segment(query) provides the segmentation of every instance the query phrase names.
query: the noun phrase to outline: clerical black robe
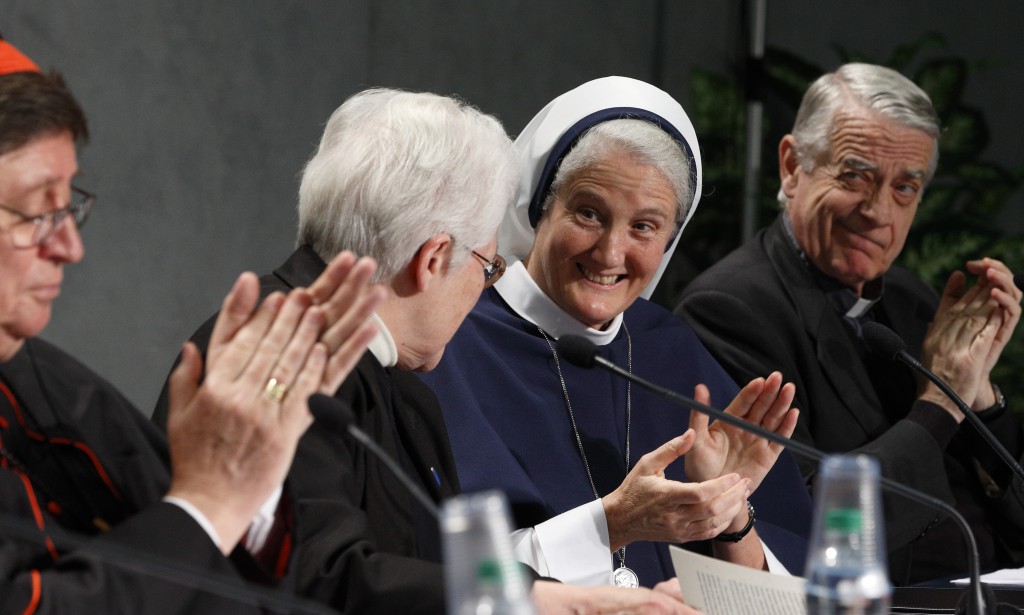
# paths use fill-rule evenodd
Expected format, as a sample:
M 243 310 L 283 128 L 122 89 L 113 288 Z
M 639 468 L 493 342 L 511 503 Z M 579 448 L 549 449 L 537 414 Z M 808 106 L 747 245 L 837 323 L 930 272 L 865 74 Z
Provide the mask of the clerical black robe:
M 40 340 L 28 340 L 20 351 L 0 368 L 0 500 L 0 613 L 249 613 L 247 605 L 197 589 L 198 584 L 219 583 L 222 590 L 240 586 L 236 571 L 194 519 L 177 506 L 160 501 L 169 484 L 166 444 L 161 434 L 107 382 L 58 349 Z M 178 565 L 177 581 L 167 580 L 167 563 Z M 59 537 L 70 530 L 76 539 L 70 544 Z M 156 575 L 138 567 L 158 568 Z
M 438 523 L 375 456 L 332 425 L 317 422 L 303 438 L 289 478 L 301 521 L 299 575 L 301 593 L 329 604 L 345 613 L 443 613 L 445 609 L 443 571 Z M 458 492 L 459 486 L 440 411 L 431 392 L 413 375 L 391 368 L 384 368 L 369 352 L 334 396 L 351 406 L 358 424 L 437 502 Z

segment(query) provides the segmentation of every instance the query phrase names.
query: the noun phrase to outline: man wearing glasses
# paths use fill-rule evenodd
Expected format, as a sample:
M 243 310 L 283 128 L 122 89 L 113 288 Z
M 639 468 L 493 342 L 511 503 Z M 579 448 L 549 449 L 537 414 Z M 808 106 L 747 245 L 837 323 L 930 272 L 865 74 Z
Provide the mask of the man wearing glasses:
M 74 220 L 75 226 L 80 228 L 85 222 L 96 200 L 94 195 L 72 184 L 71 189 L 71 199 L 67 206 L 46 212 L 39 215 L 27 215 L 18 209 L 6 206 L 0 204 L 0 209 L 7 212 L 19 220 L 7 228 L 10 235 L 13 246 L 17 248 L 30 248 L 45 244 L 55 229 L 61 226 L 64 220 L 69 216 Z
M 349 254 L 346 267 L 328 266 L 331 280 L 317 280 L 316 288 L 273 297 L 256 309 L 256 276 L 244 273 L 227 297 L 205 362 L 189 344 L 171 381 L 169 442 L 111 385 L 59 349 L 39 339 L 62 287 L 64 266 L 76 263 L 85 255 L 80 230 L 96 198 L 71 184 L 78 171 L 76 145 L 87 139 L 85 115 L 58 75 L 41 73 L 33 63 L 0 38 L 0 613 L 247 613 L 270 600 L 291 610 L 295 598 L 247 588 L 241 582 L 241 563 L 251 579 L 272 580 L 274 569 L 257 570 L 259 565 L 240 548 L 234 560 L 227 559 L 238 544 L 287 565 L 287 505 L 276 515 L 272 504 L 266 525 L 272 537 L 255 546 L 243 535 L 282 482 L 300 436 L 311 422 L 306 400 L 313 391 L 334 390 L 350 370 L 376 329 L 366 320 L 381 295 L 365 285 L 373 264 L 365 262 L 361 283 L 345 284 L 356 269 Z M 222 436 L 229 428 L 239 432 L 229 443 Z

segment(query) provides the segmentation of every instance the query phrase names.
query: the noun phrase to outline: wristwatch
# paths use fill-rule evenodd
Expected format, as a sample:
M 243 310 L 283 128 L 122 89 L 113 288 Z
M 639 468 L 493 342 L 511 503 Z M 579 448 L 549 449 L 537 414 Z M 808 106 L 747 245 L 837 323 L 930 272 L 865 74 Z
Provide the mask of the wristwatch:
M 714 540 L 724 542 L 729 542 L 734 543 L 738 542 L 748 535 L 754 525 L 756 518 L 755 510 L 752 504 L 748 500 L 747 504 L 748 520 L 745 526 L 737 532 L 733 533 L 722 533 L 715 537 Z
M 994 382 L 991 386 L 996 399 L 994 404 L 989 407 L 975 411 L 975 414 L 980 415 L 995 415 L 1006 409 L 1007 405 L 1006 399 L 999 387 Z

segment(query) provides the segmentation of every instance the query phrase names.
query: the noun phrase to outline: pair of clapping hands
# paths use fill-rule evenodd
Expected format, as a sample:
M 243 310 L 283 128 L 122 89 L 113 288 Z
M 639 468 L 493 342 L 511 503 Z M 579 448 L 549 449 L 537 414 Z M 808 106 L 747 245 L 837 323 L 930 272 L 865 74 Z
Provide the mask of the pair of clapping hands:
M 259 303 L 259 281 L 253 273 L 242 273 L 224 301 L 211 336 L 205 366 L 196 345 L 187 342 L 169 383 L 168 435 L 173 481 L 168 496 L 184 499 L 203 513 L 217 531 L 223 552 L 228 553 L 243 535 L 259 508 L 285 479 L 300 438 L 312 422 L 306 399 L 316 391 L 332 395 L 350 372 L 377 331 L 371 315 L 384 296 L 383 288 L 369 283 L 376 269 L 375 261 L 345 252 L 339 254 L 309 288 L 292 290 L 287 296 L 277 291 Z
M 724 532 L 735 532 L 747 522 L 746 499 L 759 485 L 782 451 L 781 446 L 722 422 L 710 424 L 707 415 L 692 411 L 688 431 L 642 457 L 615 491 L 603 498 L 611 545 L 613 550 L 637 540 L 668 542 L 684 542 L 710 539 Z M 800 412 L 791 406 L 795 395 L 795 385 L 784 382 L 781 373 L 776 372 L 765 378 L 756 378 L 743 387 L 727 407 L 726 412 L 786 437 L 792 436 Z M 758 567 L 763 563 L 763 553 L 757 540 L 743 542 L 743 553 L 729 554 L 725 559 Z M 685 453 L 688 482 L 678 482 L 666 478 L 664 470 Z M 697 385 L 694 398 L 701 403 L 710 404 L 712 400 L 706 385 Z
M 1011 270 L 1002 262 L 989 258 L 967 262 L 967 272 L 977 276 L 977 282 L 967 289 L 967 275 L 957 270 L 950 276 L 924 342 L 921 361 L 953 388 L 972 409 L 979 410 L 993 406 L 997 400 L 990 379 L 990 374 L 1020 319 L 1022 291 L 1015 284 Z M 953 404 L 934 384 L 922 382 L 921 398 L 944 407 L 958 422 L 964 418 Z

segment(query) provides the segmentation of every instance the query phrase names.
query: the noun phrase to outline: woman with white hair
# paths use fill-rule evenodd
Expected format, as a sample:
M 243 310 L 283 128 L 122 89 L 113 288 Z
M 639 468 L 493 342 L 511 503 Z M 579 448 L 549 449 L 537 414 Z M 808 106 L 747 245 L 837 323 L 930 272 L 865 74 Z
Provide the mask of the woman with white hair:
M 684 323 L 646 300 L 663 271 L 701 194 L 700 156 L 693 127 L 680 105 L 662 90 L 634 79 L 610 77 L 589 82 L 555 99 L 534 118 L 515 143 L 520 166 L 519 192 L 499 231 L 499 247 L 513 263 L 496 286 L 487 290 L 450 345 L 438 369 L 424 377 L 441 400 L 463 490 L 504 489 L 522 530 L 517 535 L 517 555 L 544 575 L 579 583 L 651 586 L 674 575 L 665 543 L 714 539 L 711 550 L 717 557 L 760 568 L 783 569 L 773 552 L 791 569 L 801 567 L 802 541 L 796 538 L 810 520 L 810 503 L 798 473 L 788 456 L 777 471 L 768 472 L 782 449 L 729 427 L 709 422 L 604 372 L 586 371 L 563 362 L 555 351 L 555 340 L 566 334 L 582 335 L 601 347 L 601 354 L 639 376 L 720 403 L 735 399 L 727 410 L 786 436 L 792 432 L 798 412 L 790 409 L 793 385 L 783 385 L 779 373 L 753 381 L 740 392 Z M 770 498 L 757 499 L 757 512 L 746 500 L 768 474 Z M 686 453 L 687 464 L 672 463 Z M 777 520 L 783 528 L 759 521 Z

